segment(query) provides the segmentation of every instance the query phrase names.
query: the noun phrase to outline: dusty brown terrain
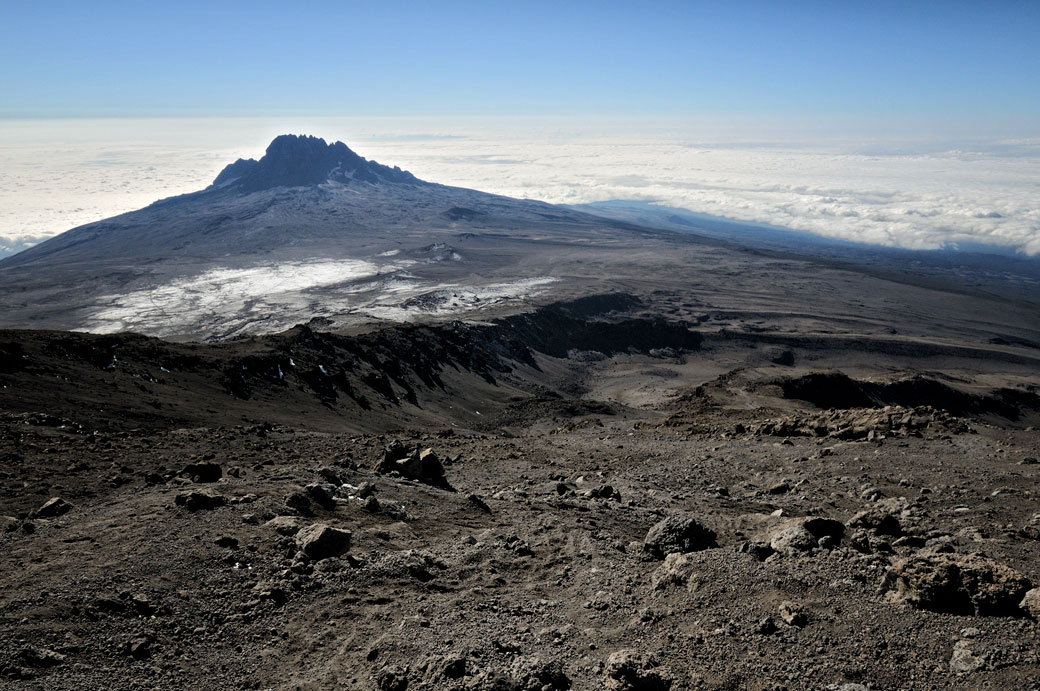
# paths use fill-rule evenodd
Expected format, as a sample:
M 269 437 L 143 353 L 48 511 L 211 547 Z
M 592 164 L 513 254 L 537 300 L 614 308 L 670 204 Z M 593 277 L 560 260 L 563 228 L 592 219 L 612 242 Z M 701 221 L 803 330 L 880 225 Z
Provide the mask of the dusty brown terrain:
M 1031 589 L 1040 584 L 1038 333 L 1034 307 L 888 281 L 783 258 L 759 258 L 755 273 L 737 272 L 720 284 L 718 262 L 701 277 L 663 272 L 652 280 L 615 272 L 603 284 L 625 290 L 486 322 L 323 333 L 319 323 L 275 335 L 205 344 L 173 343 L 137 336 L 11 331 L 0 334 L 0 574 L 0 683 L 12 688 L 739 689 L 1040 688 L 1040 608 Z

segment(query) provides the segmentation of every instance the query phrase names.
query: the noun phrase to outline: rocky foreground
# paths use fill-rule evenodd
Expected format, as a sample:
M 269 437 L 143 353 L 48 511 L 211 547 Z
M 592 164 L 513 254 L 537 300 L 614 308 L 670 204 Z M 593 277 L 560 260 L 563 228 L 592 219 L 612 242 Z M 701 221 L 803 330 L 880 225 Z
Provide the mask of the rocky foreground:
M 765 351 L 775 362 L 698 381 L 689 370 L 748 351 L 748 345 L 680 325 L 617 318 L 588 320 L 572 305 L 489 326 L 411 327 L 357 337 L 330 336 L 303 328 L 275 337 L 205 346 L 168 344 L 152 339 L 16 332 L 5 334 L 0 379 L 6 410 L 0 418 L 0 679 L 10 688 L 542 689 L 747 689 L 1036 688 L 1040 672 L 1040 531 L 1036 389 L 1016 383 L 1033 367 L 1022 357 L 1004 364 L 1016 375 L 997 388 L 992 370 L 977 380 L 911 371 L 883 381 L 830 372 L 825 350 Z M 667 380 L 667 393 L 637 405 L 604 394 L 622 374 L 626 387 Z
M 13 688 L 471 688 L 475 689 L 892 688 L 1029 688 L 1040 672 L 1037 475 L 1035 434 L 973 427 L 965 433 L 865 441 L 730 434 L 683 436 L 618 420 L 583 418 L 594 422 L 576 430 L 516 437 L 466 433 L 383 436 L 317 434 L 266 425 L 143 433 L 85 433 L 8 418 L 2 432 L 7 455 L 16 447 L 30 470 L 5 472 L 5 486 L 22 485 L 21 510 L 2 520 L 5 585 L 0 601 L 3 674 Z

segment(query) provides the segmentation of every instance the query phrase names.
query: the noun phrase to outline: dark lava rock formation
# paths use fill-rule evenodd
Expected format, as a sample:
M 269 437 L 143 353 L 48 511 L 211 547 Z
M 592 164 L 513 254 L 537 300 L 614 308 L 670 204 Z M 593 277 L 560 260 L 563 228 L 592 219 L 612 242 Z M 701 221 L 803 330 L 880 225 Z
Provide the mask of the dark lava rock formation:
M 324 139 L 311 136 L 281 135 L 273 140 L 260 160 L 240 159 L 224 168 L 214 181 L 213 187 L 231 189 L 244 193 L 250 193 L 278 187 L 293 187 L 317 185 L 328 181 L 349 182 L 354 181 L 371 183 L 424 184 L 410 173 L 399 168 L 385 166 L 359 156 L 341 142 L 327 144 Z

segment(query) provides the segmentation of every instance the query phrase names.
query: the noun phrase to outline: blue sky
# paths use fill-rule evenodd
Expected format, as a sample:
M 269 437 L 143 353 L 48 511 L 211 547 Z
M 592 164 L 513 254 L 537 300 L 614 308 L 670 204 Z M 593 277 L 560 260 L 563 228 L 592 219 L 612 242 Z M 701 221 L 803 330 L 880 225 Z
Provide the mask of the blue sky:
M 61 2 L 0 0 L 0 117 L 325 114 L 334 115 L 512 114 L 517 115 L 646 115 L 963 123 L 1034 132 L 1040 119 L 1040 2 L 515 2 L 332 2 Z

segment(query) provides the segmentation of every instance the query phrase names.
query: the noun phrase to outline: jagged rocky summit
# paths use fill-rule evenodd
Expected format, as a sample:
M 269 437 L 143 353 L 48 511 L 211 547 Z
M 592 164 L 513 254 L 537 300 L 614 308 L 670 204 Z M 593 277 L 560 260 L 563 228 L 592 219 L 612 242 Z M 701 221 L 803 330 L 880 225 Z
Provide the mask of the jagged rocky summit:
M 279 187 L 292 187 L 316 185 L 331 180 L 341 182 L 359 181 L 377 184 L 386 182 L 416 185 L 426 184 L 410 173 L 399 168 L 386 166 L 359 156 L 342 142 L 328 143 L 322 138 L 304 135 L 281 135 L 274 139 L 260 160 L 240 159 L 224 168 L 211 187 L 232 189 L 247 193 Z

